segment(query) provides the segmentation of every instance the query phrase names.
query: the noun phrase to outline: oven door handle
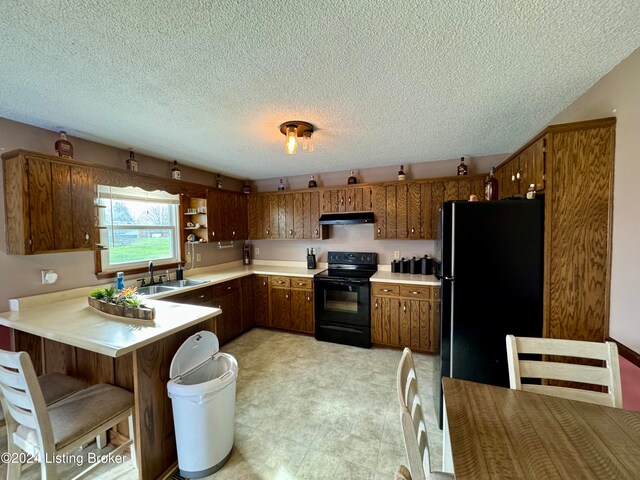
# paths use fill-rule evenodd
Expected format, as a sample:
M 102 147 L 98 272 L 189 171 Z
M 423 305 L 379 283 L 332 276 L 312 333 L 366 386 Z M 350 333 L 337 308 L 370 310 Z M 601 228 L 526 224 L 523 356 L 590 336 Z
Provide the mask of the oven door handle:
M 319 280 L 320 285 L 346 286 L 355 285 L 360 286 L 368 284 L 368 280 L 357 280 L 345 280 L 344 281 L 338 280 Z

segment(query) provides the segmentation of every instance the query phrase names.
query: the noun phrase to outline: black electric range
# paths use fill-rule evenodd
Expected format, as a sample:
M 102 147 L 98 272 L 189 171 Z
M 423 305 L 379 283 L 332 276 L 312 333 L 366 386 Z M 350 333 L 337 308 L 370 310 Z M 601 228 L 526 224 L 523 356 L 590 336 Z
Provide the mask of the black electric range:
M 328 270 L 319 273 L 314 276 L 315 304 L 315 338 L 319 340 L 367 348 L 371 347 L 370 283 L 370 278 L 377 270 L 377 253 L 349 252 L 328 252 Z

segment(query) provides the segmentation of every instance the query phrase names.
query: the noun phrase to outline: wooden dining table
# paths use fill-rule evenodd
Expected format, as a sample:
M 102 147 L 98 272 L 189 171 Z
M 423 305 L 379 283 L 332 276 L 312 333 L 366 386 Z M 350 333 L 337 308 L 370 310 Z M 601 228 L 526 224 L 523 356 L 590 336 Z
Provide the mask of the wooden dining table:
M 443 378 L 443 387 L 446 411 L 444 449 L 450 451 L 456 479 L 631 479 L 640 479 L 640 413 L 632 411 L 449 378 Z

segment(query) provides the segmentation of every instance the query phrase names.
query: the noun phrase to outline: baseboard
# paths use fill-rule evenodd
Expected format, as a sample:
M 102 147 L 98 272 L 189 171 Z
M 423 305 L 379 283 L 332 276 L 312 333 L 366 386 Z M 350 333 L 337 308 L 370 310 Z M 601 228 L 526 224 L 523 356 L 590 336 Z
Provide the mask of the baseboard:
M 620 355 L 635 365 L 640 367 L 640 353 L 638 353 L 616 340 L 608 336 L 607 340 L 616 343 Z

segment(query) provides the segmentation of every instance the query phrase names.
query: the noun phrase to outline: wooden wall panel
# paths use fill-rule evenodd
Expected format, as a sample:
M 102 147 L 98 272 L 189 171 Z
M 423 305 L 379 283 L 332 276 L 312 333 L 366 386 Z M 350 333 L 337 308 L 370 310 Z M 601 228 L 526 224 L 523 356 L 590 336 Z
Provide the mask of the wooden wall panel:
M 569 132 L 553 133 L 552 140 L 551 191 L 546 195 L 547 239 L 545 255 L 549 260 L 545 275 L 547 298 L 546 312 L 547 324 L 546 332 L 549 337 L 589 340 L 603 342 L 608 334 L 610 274 L 611 224 L 614 136 L 614 127 L 602 127 Z
M 77 371 L 77 367 L 76 348 L 59 342 L 43 338 L 44 373 L 61 373 L 80 378 Z

